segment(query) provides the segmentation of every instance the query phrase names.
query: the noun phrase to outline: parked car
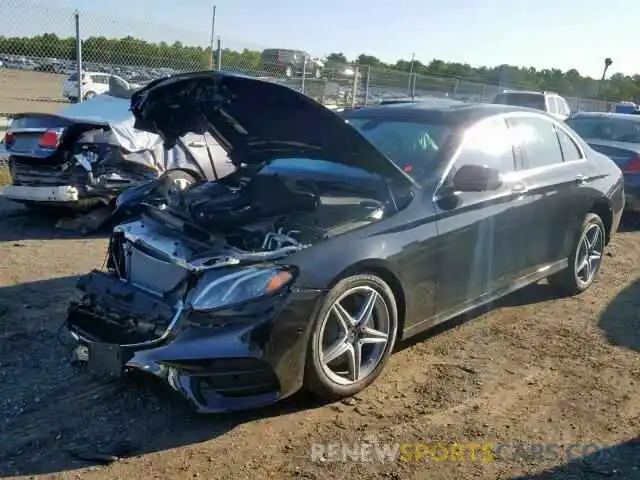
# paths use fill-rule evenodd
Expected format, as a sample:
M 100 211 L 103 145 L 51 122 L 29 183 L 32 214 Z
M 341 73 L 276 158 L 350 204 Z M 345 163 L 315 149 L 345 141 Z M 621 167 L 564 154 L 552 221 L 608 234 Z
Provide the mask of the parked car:
M 618 113 L 631 114 L 638 110 L 638 106 L 634 102 L 628 101 L 622 101 L 624 102 L 619 102 L 613 105 L 612 104 L 611 113 Z
M 158 136 L 137 130 L 133 127 L 134 119 L 129 109 L 130 92 L 118 90 L 118 85 L 114 82 L 109 94 L 100 95 L 84 102 L 64 108 L 58 114 L 26 113 L 15 116 L 4 139 L 12 182 L 0 192 L 3 197 L 38 209 L 56 207 L 83 213 L 104 205 L 109 213 L 114 209 L 116 197 L 127 188 L 149 182 L 168 170 L 182 169 L 191 173 L 194 180 L 216 178 L 229 172 L 231 167 L 225 152 L 209 135 L 189 134 L 182 137 L 168 149 Z
M 493 99 L 492 103 L 525 107 L 532 108 L 544 111 L 560 120 L 565 120 L 570 115 L 571 110 L 566 100 L 556 93 L 546 91 L 542 92 L 534 91 L 504 90 Z
M 282 49 L 267 49 L 262 52 L 261 57 L 262 68 L 268 75 L 283 75 L 288 78 L 301 75 L 312 76 L 316 78 L 320 78 L 322 74 L 322 64 L 318 59 L 314 59 L 311 55 L 306 52 L 298 50 Z
M 97 72 L 84 72 L 81 79 L 82 85 L 83 99 L 86 100 L 101 94 L 108 93 L 112 79 L 124 85 L 128 88 L 134 89 L 138 86 L 129 82 L 118 76 L 110 74 Z M 78 98 L 78 75 L 77 72 L 69 75 L 65 80 L 63 84 L 63 96 L 73 102 L 76 102 Z
M 628 114 L 616 114 L 589 112 L 581 112 L 573 115 L 566 123 L 585 139 L 592 148 L 610 157 L 622 170 L 624 174 L 626 201 L 626 211 L 640 213 L 640 117 Z
M 412 104 L 354 109 L 339 115 L 290 88 L 270 82 L 215 72 L 197 72 L 154 82 L 132 96 L 136 127 L 161 135 L 170 146 L 188 132 L 206 130 L 227 148 L 237 170 L 219 181 L 197 184 L 155 203 L 141 195 L 141 213 L 116 226 L 110 241 L 107 271 L 89 273 L 77 284 L 84 297 L 70 306 L 66 326 L 78 343 L 77 357 L 88 360 L 88 371 L 118 378 L 129 368 L 158 375 L 202 412 L 250 408 L 274 402 L 303 387 L 332 400 L 358 393 L 379 376 L 398 341 L 546 277 L 558 290 L 575 295 L 589 288 L 597 277 L 606 245 L 618 226 L 624 202 L 622 175 L 614 161 L 590 148 L 573 130 L 544 114 L 509 106 Z

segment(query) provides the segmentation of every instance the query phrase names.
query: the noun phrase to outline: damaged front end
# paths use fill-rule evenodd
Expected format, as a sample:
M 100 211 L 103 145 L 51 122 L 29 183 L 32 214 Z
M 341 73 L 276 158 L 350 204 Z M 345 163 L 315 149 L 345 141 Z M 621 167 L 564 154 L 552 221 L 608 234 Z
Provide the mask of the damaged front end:
M 321 304 L 325 291 L 303 287 L 303 268 L 323 268 L 308 265 L 309 250 L 336 237 L 354 233 L 399 211 L 399 192 L 409 192 L 407 176 L 335 114 L 284 87 L 234 77 L 197 74 L 167 80 L 166 89 L 157 82 L 131 101 L 140 129 L 166 121 L 159 132 L 168 146 L 188 132 L 209 132 L 227 151 L 237 170 L 214 182 L 197 183 L 182 190 L 168 190 L 161 196 L 152 188 L 143 188 L 121 200 L 119 208 L 133 210 L 128 220 L 115 227 L 108 248 L 107 272 L 92 272 L 78 284 L 82 298 L 70 305 L 66 325 L 88 357 L 89 369 L 101 376 L 120 376 L 129 369 L 155 374 L 185 396 L 200 413 L 242 409 L 272 403 L 297 391 L 302 383 L 310 320 Z M 167 109 L 177 105 L 183 109 L 171 115 Z M 302 128 L 300 122 L 304 119 L 310 128 Z
M 300 379 L 294 373 L 303 362 L 308 316 L 324 293 L 295 288 L 299 272 L 294 255 L 329 239 L 378 221 L 393 211 L 393 204 L 385 201 L 385 183 L 360 178 L 311 180 L 308 172 L 285 170 L 276 164 L 249 179 L 242 172 L 219 181 L 200 184 L 163 201 L 142 202 L 138 216 L 114 228 L 108 251 L 107 272 L 91 272 L 78 285 L 83 297 L 69 307 L 67 326 L 89 358 L 90 369 L 104 378 L 129 370 L 140 370 L 161 377 L 203 413 L 268 404 L 297 391 Z

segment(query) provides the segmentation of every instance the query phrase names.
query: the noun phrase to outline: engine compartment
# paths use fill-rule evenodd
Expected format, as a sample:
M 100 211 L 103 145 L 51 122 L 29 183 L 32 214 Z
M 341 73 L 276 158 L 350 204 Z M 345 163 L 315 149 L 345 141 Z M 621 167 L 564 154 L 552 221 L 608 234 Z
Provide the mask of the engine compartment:
M 336 178 L 320 179 L 302 175 L 261 174 L 248 176 L 239 171 L 219 181 L 198 184 L 184 191 L 174 192 L 158 204 L 146 204 L 142 214 L 143 221 L 150 221 L 165 232 L 160 247 L 174 257 L 208 268 L 234 263 L 266 260 L 283 256 L 332 237 L 381 220 L 392 210 L 394 204 L 383 184 L 375 182 L 355 182 Z M 132 235 L 143 235 L 147 241 L 152 236 L 137 225 Z M 176 247 L 166 251 L 167 238 L 172 238 Z

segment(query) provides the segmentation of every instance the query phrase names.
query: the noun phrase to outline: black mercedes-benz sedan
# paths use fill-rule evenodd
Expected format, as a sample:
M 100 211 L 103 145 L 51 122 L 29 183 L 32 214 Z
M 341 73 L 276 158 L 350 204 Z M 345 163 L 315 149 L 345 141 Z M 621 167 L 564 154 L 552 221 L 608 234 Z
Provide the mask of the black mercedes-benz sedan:
M 304 388 L 330 400 L 352 395 L 364 389 L 380 375 L 398 341 L 544 278 L 567 294 L 577 294 L 590 287 L 598 273 L 605 248 L 618 226 L 624 205 L 623 176 L 613 160 L 591 149 L 573 130 L 542 112 L 509 106 L 491 105 L 411 103 L 356 109 L 338 114 L 287 87 L 247 77 L 211 72 L 197 72 L 155 81 L 134 95 L 131 104 L 138 128 L 159 134 L 170 147 L 184 132 L 209 132 L 226 150 L 237 171 L 219 180 L 178 188 L 148 188 L 119 204 L 130 215 L 113 229 L 106 271 L 89 272 L 78 285 L 82 298 L 70 305 L 66 324 L 78 344 L 76 351 L 91 372 L 104 377 L 118 377 L 131 370 L 142 370 L 161 377 L 202 413 L 255 407 L 271 403 Z

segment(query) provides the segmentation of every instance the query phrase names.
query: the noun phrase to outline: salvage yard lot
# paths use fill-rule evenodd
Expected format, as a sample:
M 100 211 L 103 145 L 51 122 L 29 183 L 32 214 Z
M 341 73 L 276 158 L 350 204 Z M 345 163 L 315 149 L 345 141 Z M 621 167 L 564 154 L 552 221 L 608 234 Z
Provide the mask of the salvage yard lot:
M 65 75 L 13 69 L 0 68 L 0 115 L 6 115 L 18 113 L 29 112 L 54 113 L 65 106 L 65 102 L 62 98 L 62 88 Z
M 557 299 L 546 284 L 536 285 L 503 300 L 487 312 L 474 314 L 401 346 L 376 384 L 352 399 L 324 406 L 301 394 L 277 406 L 250 413 L 201 417 L 192 414 L 180 399 L 151 382 L 133 379 L 126 385 L 98 382 L 69 364 L 71 349 L 56 338 L 78 275 L 103 265 L 106 245 L 105 238 L 80 238 L 54 231 L 52 218 L 30 217 L 5 203 L 0 211 L 0 476 L 28 477 L 39 474 L 60 474 L 62 478 L 104 479 L 265 478 L 357 478 L 502 479 L 528 475 L 532 478 L 637 478 L 640 473 L 640 270 L 640 232 L 621 232 L 608 250 L 600 280 L 581 297 Z M 358 442 L 374 440 L 383 443 L 467 443 L 584 444 L 611 445 L 606 454 L 567 466 L 563 458 L 507 458 L 488 463 L 470 460 L 437 462 L 428 458 L 418 462 L 312 462 L 312 443 Z M 105 467 L 76 458 L 88 453 L 114 454 L 126 457 Z

